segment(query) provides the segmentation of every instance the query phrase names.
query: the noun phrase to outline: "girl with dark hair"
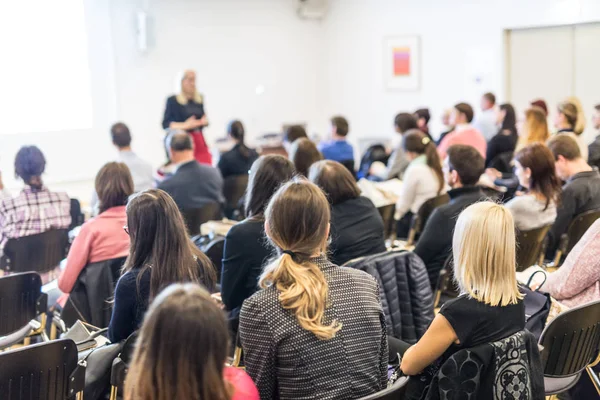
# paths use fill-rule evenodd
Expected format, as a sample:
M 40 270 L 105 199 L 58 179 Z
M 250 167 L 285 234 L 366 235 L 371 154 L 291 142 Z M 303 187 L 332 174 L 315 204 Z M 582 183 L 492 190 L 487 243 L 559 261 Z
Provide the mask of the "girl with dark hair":
M 266 242 L 264 228 L 264 211 L 273 193 L 283 184 L 292 178 L 294 174 L 294 167 L 291 161 L 281 155 L 268 155 L 259 158 L 251 167 L 245 201 L 246 219 L 232 227 L 227 234 L 225 241 L 223 259 L 221 279 L 221 292 L 222 300 L 230 314 L 231 327 L 235 333 L 237 329 L 239 312 L 243 302 L 258 289 L 258 277 L 261 273 L 263 264 L 271 255 L 271 250 Z
M 112 343 L 125 339 L 139 327 L 149 303 L 160 291 L 171 283 L 196 282 L 203 284 L 209 291 L 214 289 L 216 277 L 214 267 L 210 261 L 188 238 L 184 221 L 173 199 L 164 191 L 157 189 L 150 189 L 135 196 L 127 205 L 127 224 L 123 229 L 129 234 L 131 243 L 128 257 L 123 269 L 123 274 L 116 285 L 113 311 L 108 333 Z
M 175 399 L 198 400 L 259 400 L 258 391 L 249 376 L 241 369 L 225 366 L 229 344 L 227 325 L 223 314 L 207 291 L 195 284 L 174 284 L 162 291 L 153 302 L 144 320 L 125 384 L 125 400 L 168 400 Z
M 350 268 L 341 268 L 331 263 L 326 257 L 330 217 L 330 205 L 324 193 L 315 185 L 299 178 L 284 185 L 273 195 L 265 212 L 265 231 L 277 255 L 265 268 L 260 278 L 261 290 L 245 301 L 240 314 L 240 333 L 246 369 L 257 386 L 262 399 L 347 399 L 367 396 L 385 388 L 387 379 L 388 346 L 385 321 L 376 280 L 365 272 Z
M 517 228 L 523 230 L 529 230 L 552 224 L 555 220 L 557 215 L 557 204 L 559 200 L 561 189 L 561 183 L 555 172 L 555 163 L 553 154 L 545 144 L 535 143 L 525 147 L 515 155 L 515 173 L 521 186 L 527 189 L 527 194 L 515 197 L 505 205 L 513 214 Z
M 425 134 L 419 131 L 411 131 L 404 136 L 403 148 L 410 163 L 404 175 L 401 192 L 396 206 L 397 234 L 399 238 L 406 238 L 409 232 L 412 215 L 416 214 L 423 203 L 429 199 L 445 193 L 445 183 L 440 159 L 434 142 Z
M 516 114 L 514 108 L 511 104 L 506 103 L 499 106 L 498 119 L 497 121 L 500 126 L 498 133 L 488 142 L 486 153 L 486 168 L 492 167 L 497 169 L 497 167 L 493 162 L 495 158 L 501 154 L 514 152 L 517 143 L 518 137 L 516 126 Z M 510 172 L 508 171 L 500 171 L 503 172 Z
M 235 144 L 233 148 L 221 155 L 218 166 L 224 179 L 230 176 L 247 175 L 250 168 L 253 163 L 259 157 L 256 151 L 247 147 L 244 142 L 245 132 L 243 124 L 237 120 L 233 120 L 228 127 L 228 136 Z

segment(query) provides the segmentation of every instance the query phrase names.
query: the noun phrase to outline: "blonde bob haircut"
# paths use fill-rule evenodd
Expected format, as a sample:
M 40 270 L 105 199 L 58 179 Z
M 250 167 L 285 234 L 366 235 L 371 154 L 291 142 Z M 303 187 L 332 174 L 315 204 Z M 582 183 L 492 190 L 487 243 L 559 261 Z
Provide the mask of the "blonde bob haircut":
M 492 306 L 506 306 L 510 304 L 515 304 L 523 297 L 519 291 L 516 279 L 516 244 L 514 220 L 509 210 L 502 206 L 492 202 L 480 202 L 467 207 L 458 218 L 453 238 L 454 278 L 461 292 L 479 301 Z

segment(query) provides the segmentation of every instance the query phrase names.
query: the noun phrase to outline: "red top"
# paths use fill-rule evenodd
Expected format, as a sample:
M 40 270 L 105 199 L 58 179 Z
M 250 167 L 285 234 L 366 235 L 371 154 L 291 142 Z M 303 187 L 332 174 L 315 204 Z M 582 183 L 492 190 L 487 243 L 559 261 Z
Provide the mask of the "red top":
M 446 157 L 448 148 L 455 144 L 467 145 L 471 146 L 478 150 L 484 159 L 486 158 L 487 143 L 482 134 L 476 129 L 470 126 L 465 126 L 460 129 L 456 129 L 445 137 L 444 138 L 438 147 L 439 154 L 442 160 Z
M 247 373 L 242 369 L 231 367 L 225 367 L 224 372 L 224 377 L 235 389 L 233 396 L 231 400 L 260 400 L 258 391 L 254 383 Z

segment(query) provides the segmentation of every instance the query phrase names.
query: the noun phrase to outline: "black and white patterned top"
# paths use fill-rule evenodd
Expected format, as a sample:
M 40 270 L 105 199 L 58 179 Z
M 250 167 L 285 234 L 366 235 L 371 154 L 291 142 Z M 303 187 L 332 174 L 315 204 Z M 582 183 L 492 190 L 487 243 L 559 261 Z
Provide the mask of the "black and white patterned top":
M 322 256 L 311 260 L 321 268 L 327 281 L 329 290 L 328 303 L 323 322 L 328 325 L 335 319 L 343 325 L 332 340 L 320 340 L 312 333 L 301 328 L 292 312 L 283 308 L 278 299 L 279 292 L 273 287 L 259 291 L 244 302 L 240 315 L 240 333 L 246 369 L 258 388 L 261 399 L 356 399 L 386 388 L 388 353 L 385 319 L 380 301 L 378 284 L 374 278 L 362 271 L 335 266 Z

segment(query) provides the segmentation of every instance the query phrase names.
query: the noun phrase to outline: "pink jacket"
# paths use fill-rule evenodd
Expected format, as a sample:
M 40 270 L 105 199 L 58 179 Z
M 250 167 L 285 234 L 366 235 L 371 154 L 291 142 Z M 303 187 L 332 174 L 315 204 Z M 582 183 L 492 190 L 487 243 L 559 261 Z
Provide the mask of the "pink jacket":
M 67 259 L 66 267 L 59 277 L 58 284 L 61 291 L 65 293 L 71 292 L 79 275 L 87 264 L 128 256 L 130 240 L 123 228 L 127 222 L 125 205 L 108 209 L 85 223 L 71 246 Z
M 248 374 L 244 370 L 232 367 L 225 367 L 224 372 L 224 379 L 233 386 L 234 390 L 233 396 L 231 400 L 260 400 L 258 391 L 254 383 Z
M 448 148 L 457 144 L 472 146 L 478 150 L 484 159 L 486 158 L 487 143 L 482 134 L 476 129 L 470 126 L 465 126 L 461 129 L 457 129 L 446 136 L 444 138 L 438 147 L 438 151 L 442 160 L 446 157 Z

